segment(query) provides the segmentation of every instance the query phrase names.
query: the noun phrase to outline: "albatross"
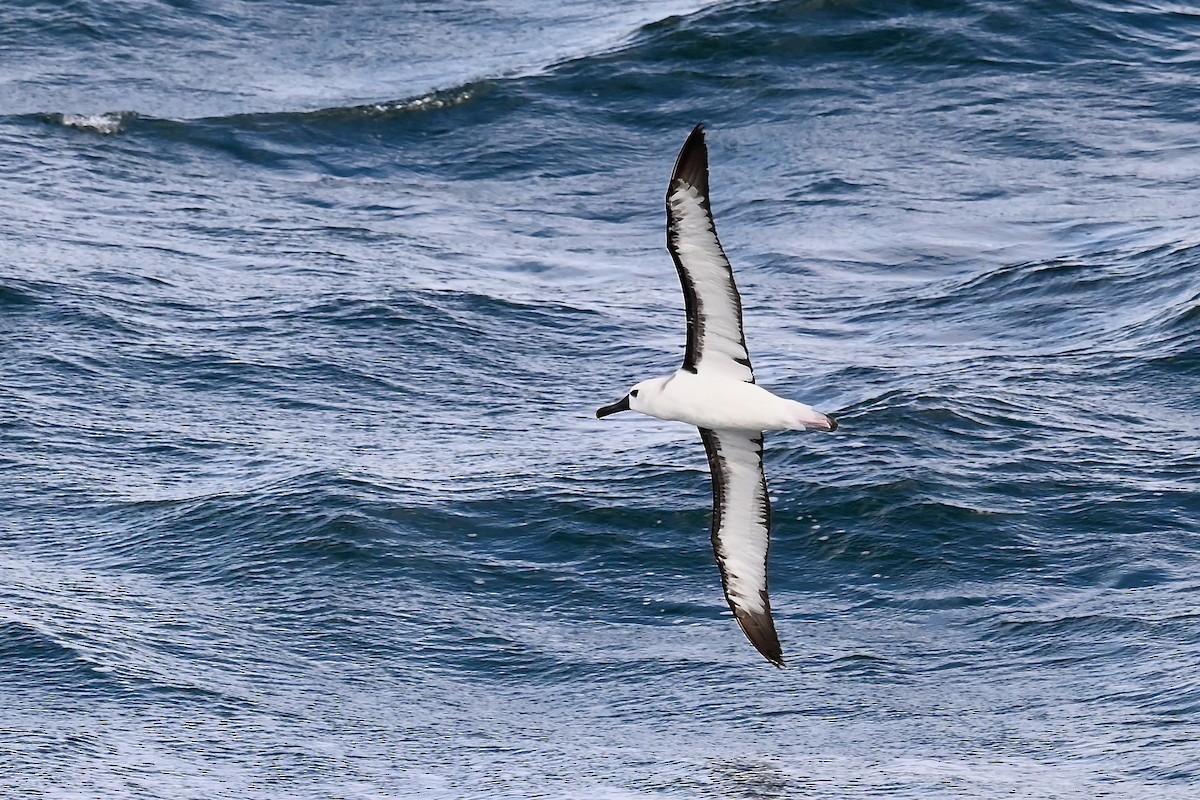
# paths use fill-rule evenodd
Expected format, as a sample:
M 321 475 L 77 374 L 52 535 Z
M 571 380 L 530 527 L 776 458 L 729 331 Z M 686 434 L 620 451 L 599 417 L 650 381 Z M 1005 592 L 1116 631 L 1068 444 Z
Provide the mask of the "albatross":
M 717 236 L 709 198 L 708 157 L 703 125 L 696 125 L 680 151 L 666 193 L 667 243 L 682 286 L 686 313 L 686 347 L 682 366 L 671 375 L 640 381 L 621 400 L 596 410 L 597 419 L 630 409 L 663 420 L 683 422 L 697 427 L 707 454 L 713 490 L 712 543 L 727 602 L 749 642 L 772 664 L 783 667 L 783 653 L 771 616 L 767 572 L 771 511 L 763 464 L 764 431 L 780 430 L 837 430 L 835 419 L 803 403 L 779 397 L 756 384 L 745 340 L 741 300 L 730 265 Z

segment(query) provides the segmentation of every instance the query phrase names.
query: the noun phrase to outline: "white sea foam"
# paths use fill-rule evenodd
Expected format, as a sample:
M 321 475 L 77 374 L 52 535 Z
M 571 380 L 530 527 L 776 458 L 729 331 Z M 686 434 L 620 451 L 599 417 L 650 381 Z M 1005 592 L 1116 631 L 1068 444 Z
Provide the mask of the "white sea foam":
M 59 116 L 61 124 L 68 127 L 86 130 L 105 135 L 111 135 L 123 132 L 129 119 L 133 116 L 124 112 L 110 112 L 101 114 L 63 114 Z
M 468 88 L 455 91 L 442 91 L 434 92 L 418 97 L 396 102 L 374 104 L 368 107 L 372 112 L 385 113 L 435 110 L 460 105 L 473 98 L 476 93 Z

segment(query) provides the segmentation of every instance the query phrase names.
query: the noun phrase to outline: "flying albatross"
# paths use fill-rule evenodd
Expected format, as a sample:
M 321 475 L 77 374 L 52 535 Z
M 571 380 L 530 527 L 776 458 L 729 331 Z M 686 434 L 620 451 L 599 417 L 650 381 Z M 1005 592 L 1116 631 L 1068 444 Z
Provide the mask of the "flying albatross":
M 708 456 L 713 488 L 712 542 L 726 598 L 746 637 L 764 657 L 777 666 L 784 666 L 782 651 L 772 619 L 768 594 L 767 566 L 771 511 L 763 465 L 763 432 L 769 430 L 837 430 L 837 421 L 805 404 L 782 398 L 756 385 L 744 337 L 741 301 L 730 266 L 718 239 L 710 207 L 707 152 L 702 124 L 695 127 L 680 151 L 666 194 L 667 244 L 683 287 L 688 334 L 683 364 L 673 375 L 641 381 L 617 402 L 596 410 L 597 419 L 629 409 L 662 419 L 696 425 Z

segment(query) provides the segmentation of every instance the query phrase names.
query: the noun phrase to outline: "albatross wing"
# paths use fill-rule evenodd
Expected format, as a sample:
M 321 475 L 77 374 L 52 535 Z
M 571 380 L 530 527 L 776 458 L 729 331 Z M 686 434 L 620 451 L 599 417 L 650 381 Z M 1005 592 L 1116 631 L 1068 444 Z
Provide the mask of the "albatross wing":
M 708 157 L 702 125 L 697 125 L 681 149 L 666 195 L 668 225 L 667 242 L 683 287 L 687 320 L 687 340 L 683 369 L 698 374 L 711 374 L 753 383 L 754 378 L 744 338 L 741 301 L 730 266 L 717 236 L 709 202 Z
M 762 463 L 763 437 L 761 433 L 731 430 L 714 430 L 701 428 L 700 432 L 708 456 L 714 496 L 713 509 L 712 541 L 727 601 L 746 636 L 759 652 L 776 666 L 783 666 L 782 650 L 773 623 L 768 595 L 767 572 L 771 510 Z

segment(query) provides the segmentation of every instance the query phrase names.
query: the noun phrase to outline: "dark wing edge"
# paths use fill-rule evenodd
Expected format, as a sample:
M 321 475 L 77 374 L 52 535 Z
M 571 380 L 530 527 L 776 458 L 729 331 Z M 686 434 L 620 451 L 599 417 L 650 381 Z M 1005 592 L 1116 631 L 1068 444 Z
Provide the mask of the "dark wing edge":
M 725 597 L 744 634 L 757 651 L 776 667 L 785 666 L 781 645 L 773 621 L 768 594 L 767 565 L 766 557 L 769 553 L 769 534 L 771 527 L 771 510 L 765 477 L 762 467 L 763 437 L 761 433 L 751 440 L 757 451 L 761 493 L 760 520 L 767 538 L 763 567 L 763 587 L 759 594 L 762 610 L 758 612 L 739 606 L 730 593 L 731 576 L 722 551 L 721 538 L 724 522 L 722 511 L 725 506 L 729 480 L 724 463 L 720 435 L 715 430 L 699 428 L 709 462 L 713 494 L 713 515 L 711 539 L 715 557 L 720 571 Z M 739 432 L 730 435 L 745 435 Z
M 737 326 L 740 333 L 742 350 L 747 354 L 746 359 L 736 359 L 752 372 L 749 382 L 753 382 L 753 373 L 745 343 L 741 298 L 732 275 L 732 270 L 718 238 L 710 207 L 708 153 L 704 135 L 704 124 L 700 123 L 695 126 L 679 152 L 666 193 L 667 227 L 667 245 L 678 274 L 684 296 L 687 334 L 683 369 L 693 373 L 697 372 L 703 345 L 704 331 L 702 303 L 691 278 L 681 259 L 679 249 L 675 241 L 678 222 L 670 200 L 680 182 L 693 187 L 700 194 L 700 204 L 707 217 L 716 249 L 725 263 L 728 276 L 728 289 L 736 309 Z
M 697 189 L 701 197 L 701 204 L 710 214 L 708 156 L 704 132 L 704 123 L 695 126 L 679 152 L 672 175 L 670 188 L 673 189 L 676 181 L 682 181 Z

